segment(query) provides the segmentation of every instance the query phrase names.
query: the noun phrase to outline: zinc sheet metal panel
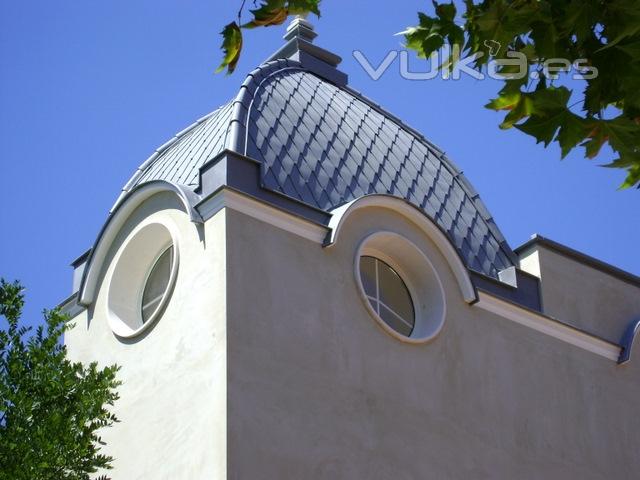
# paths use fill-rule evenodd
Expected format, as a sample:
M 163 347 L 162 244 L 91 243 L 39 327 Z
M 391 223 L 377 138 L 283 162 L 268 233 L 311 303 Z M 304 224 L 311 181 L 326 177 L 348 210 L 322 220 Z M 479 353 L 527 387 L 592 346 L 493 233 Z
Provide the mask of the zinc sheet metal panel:
M 449 235 L 470 268 L 497 278 L 498 271 L 513 265 L 509 252 L 502 243 L 503 236 L 474 197 L 476 193 L 468 188 L 457 168 L 424 140 L 403 125 L 357 96 L 302 70 L 289 69 L 275 74 L 264 80 L 255 91 L 249 117 L 247 155 L 262 162 L 265 186 L 322 209 L 329 210 L 363 195 L 377 193 L 397 195 L 424 209 Z
M 513 265 L 514 255 L 472 186 L 450 161 L 421 135 L 349 88 L 341 88 L 307 71 L 294 62 L 275 61 L 251 73 L 236 99 L 184 130 L 162 148 L 137 176 L 129 188 L 148 181 L 160 179 L 197 188 L 201 166 L 240 139 L 240 152 L 262 162 L 262 183 L 266 187 L 327 211 L 366 194 L 381 193 L 402 197 L 420 208 L 446 231 L 469 267 L 497 279 L 498 271 Z M 244 105 L 241 113 L 234 105 Z

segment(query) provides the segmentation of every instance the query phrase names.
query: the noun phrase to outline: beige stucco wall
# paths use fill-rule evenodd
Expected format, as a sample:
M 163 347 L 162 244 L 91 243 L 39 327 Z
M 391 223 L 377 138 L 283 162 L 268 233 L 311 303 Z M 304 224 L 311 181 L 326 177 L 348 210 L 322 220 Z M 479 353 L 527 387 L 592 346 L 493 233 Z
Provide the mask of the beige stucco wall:
M 226 311 L 225 278 L 226 260 L 225 211 L 218 213 L 201 229 L 191 222 L 178 201 L 170 194 L 160 194 L 149 199 L 129 219 L 112 248 L 101 278 L 96 300 L 91 309 L 80 314 L 75 320 L 76 326 L 65 338 L 71 357 L 85 362 L 96 360 L 103 365 L 116 363 L 122 367 L 119 376 L 123 383 L 115 411 L 121 422 L 104 431 L 105 452 L 115 457 L 111 478 L 128 480 L 145 479 L 161 480 L 226 478 Z M 112 332 L 106 320 L 106 281 L 113 256 L 129 232 L 145 219 L 173 222 L 177 227 L 180 249 L 180 261 L 177 281 L 170 301 L 163 315 L 152 328 L 139 337 L 127 340 L 118 339 Z
M 640 470 L 640 420 L 634 412 L 640 396 L 640 370 L 637 351 L 629 365 L 620 368 L 614 362 L 464 303 L 449 267 L 432 242 L 412 224 L 387 211 L 369 209 L 353 213 L 335 245 L 329 249 L 231 210 L 227 215 L 228 360 L 228 479 L 312 478 L 317 479 L 589 479 L 634 478 Z M 432 342 L 422 345 L 407 345 L 387 335 L 370 317 L 358 294 L 353 272 L 354 252 L 365 235 L 382 228 L 403 234 L 422 249 L 439 273 L 446 291 L 447 315 L 443 330 Z
M 633 412 L 640 396 L 640 348 L 627 366 L 619 367 L 614 362 L 465 303 L 447 261 L 423 231 L 396 213 L 374 207 L 355 212 L 346 220 L 336 244 L 328 248 L 235 211 L 224 208 L 200 227 L 189 221 L 180 204 L 168 193 L 149 198 L 129 219 L 108 255 L 94 305 L 76 318 L 76 326 L 65 338 L 73 359 L 121 365 L 121 397 L 115 410 L 122 422 L 105 431 L 106 453 L 115 456 L 113 479 L 255 479 L 309 478 L 318 479 L 447 479 L 632 478 L 640 469 L 640 420 Z M 353 257 L 362 239 L 381 229 L 399 233 L 419 247 L 435 267 L 445 291 L 447 316 L 442 332 L 428 344 L 409 345 L 387 335 L 370 316 L 357 291 Z M 149 331 L 134 339 L 122 340 L 113 335 L 106 320 L 106 284 L 113 255 L 135 226 L 150 219 L 174 222 L 179 233 L 180 266 L 175 290 L 164 314 Z
M 541 278 L 541 291 L 543 310 L 547 314 L 613 342 L 618 343 L 628 325 L 634 320 L 640 319 L 640 288 L 605 272 L 554 251 L 544 246 L 535 246 L 521 254 L 521 268 Z

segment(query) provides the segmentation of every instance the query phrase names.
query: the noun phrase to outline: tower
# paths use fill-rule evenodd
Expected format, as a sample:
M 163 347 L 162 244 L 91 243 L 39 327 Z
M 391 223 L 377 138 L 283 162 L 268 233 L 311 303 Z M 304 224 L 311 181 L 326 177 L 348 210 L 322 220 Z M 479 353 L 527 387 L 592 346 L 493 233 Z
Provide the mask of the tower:
M 124 188 L 90 251 L 75 262 L 74 295 L 63 304 L 77 325 L 65 339 L 73 359 L 121 364 L 121 398 L 116 407 L 121 422 L 103 434 L 115 463 L 114 478 L 140 479 L 261 478 L 586 478 L 631 477 L 640 467 L 636 449 L 640 422 L 634 414 L 640 379 L 631 349 L 640 311 L 640 279 L 540 236 L 513 251 L 469 181 L 436 145 L 349 86 L 347 75 L 339 70 L 340 57 L 313 44 L 315 33 L 309 22 L 297 18 L 285 35 L 286 44 L 246 78 L 234 99 L 179 133 L 141 165 Z

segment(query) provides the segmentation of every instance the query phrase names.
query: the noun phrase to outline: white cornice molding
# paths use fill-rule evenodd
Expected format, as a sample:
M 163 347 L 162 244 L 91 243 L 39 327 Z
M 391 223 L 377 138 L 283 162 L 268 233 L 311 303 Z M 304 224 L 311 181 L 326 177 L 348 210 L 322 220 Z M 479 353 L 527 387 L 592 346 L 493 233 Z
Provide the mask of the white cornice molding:
M 328 228 L 268 204 L 236 191 L 225 188 L 199 203 L 196 208 L 205 221 L 212 217 L 225 207 L 239 212 L 319 244 L 323 243 L 327 235 Z
M 587 333 L 551 318 L 523 308 L 482 291 L 478 291 L 478 300 L 473 306 L 495 314 L 503 318 L 530 328 L 569 344 L 611 360 L 617 362 L 620 356 L 621 350 L 620 346 Z

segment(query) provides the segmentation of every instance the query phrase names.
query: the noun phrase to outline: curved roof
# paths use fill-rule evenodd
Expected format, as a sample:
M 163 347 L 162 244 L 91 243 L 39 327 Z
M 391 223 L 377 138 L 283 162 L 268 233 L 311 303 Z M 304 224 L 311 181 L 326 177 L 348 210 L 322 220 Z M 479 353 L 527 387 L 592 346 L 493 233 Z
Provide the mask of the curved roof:
M 469 268 L 496 278 L 499 271 L 515 264 L 515 256 L 478 195 L 463 175 L 441 151 L 417 132 L 352 89 L 293 60 L 279 59 L 265 63 L 248 75 L 235 99 L 188 127 L 159 149 L 140 167 L 125 187 L 123 195 L 136 186 L 152 180 L 164 180 L 194 189 L 198 187 L 200 167 L 226 149 L 248 156 L 260 162 L 263 187 L 276 191 L 315 207 L 329 211 L 366 194 L 389 194 L 403 198 L 422 210 L 446 232 Z

